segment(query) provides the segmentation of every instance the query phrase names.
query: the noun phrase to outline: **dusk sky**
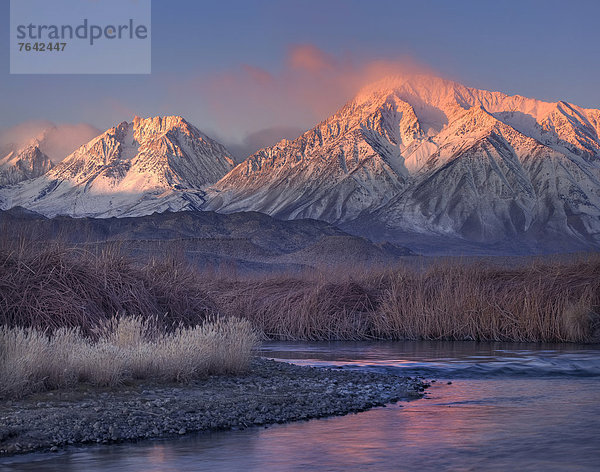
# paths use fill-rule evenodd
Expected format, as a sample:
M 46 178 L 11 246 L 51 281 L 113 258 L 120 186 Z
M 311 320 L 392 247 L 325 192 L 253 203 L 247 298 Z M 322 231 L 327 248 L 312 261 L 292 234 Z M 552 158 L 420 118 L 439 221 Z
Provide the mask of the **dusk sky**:
M 204 131 L 228 143 L 247 141 L 270 139 L 309 128 L 348 100 L 360 85 L 383 71 L 407 67 L 427 70 L 470 86 L 553 101 L 566 100 L 588 108 L 600 108 L 600 42 L 598 38 L 599 2 L 593 1 L 400 1 L 232 1 L 154 0 L 152 11 L 152 75 L 9 75 L 8 41 L 9 1 L 3 0 L 0 13 L 6 24 L 1 37 L 1 99 L 0 132 L 8 133 L 14 126 L 42 120 L 60 124 L 86 123 L 103 130 L 134 116 L 181 115 Z

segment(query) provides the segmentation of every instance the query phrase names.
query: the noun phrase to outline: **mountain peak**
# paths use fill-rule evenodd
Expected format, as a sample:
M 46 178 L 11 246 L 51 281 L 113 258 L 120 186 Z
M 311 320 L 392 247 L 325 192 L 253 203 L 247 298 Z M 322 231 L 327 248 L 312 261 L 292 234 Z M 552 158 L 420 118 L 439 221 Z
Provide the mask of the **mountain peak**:
M 362 87 L 354 98 L 355 102 L 362 102 L 371 100 L 375 97 L 380 97 L 389 95 L 399 91 L 408 91 L 425 95 L 435 92 L 440 93 L 447 93 L 452 91 L 458 87 L 463 87 L 459 84 L 433 75 L 417 74 L 406 74 L 404 75 L 390 75 L 368 84 Z
M 157 211 L 197 208 L 203 201 L 204 187 L 217 181 L 234 166 L 229 153 L 224 146 L 205 135 L 180 116 L 142 118 L 135 116 L 131 122 L 123 121 L 79 148 L 43 177 L 27 183 L 12 196 L 11 205 L 17 204 L 36 209 L 45 214 L 67 214 L 77 216 L 120 216 L 151 213 Z
M 157 116 L 145 118 L 135 117 L 134 116 L 133 123 L 136 128 L 152 128 L 158 131 L 162 131 L 178 127 L 188 127 L 192 126 L 181 116 L 177 115 L 168 115 L 166 116 Z
M 288 219 L 310 217 L 338 224 L 350 224 L 355 228 L 444 234 L 480 241 L 492 241 L 517 235 L 559 234 L 563 237 L 600 244 L 600 110 L 587 110 L 566 102 L 546 102 L 522 96 L 477 89 L 434 76 L 419 74 L 391 76 L 366 86 L 337 112 L 297 138 L 258 151 L 209 189 L 208 209 L 227 212 L 253 210 Z
M 432 75 L 417 74 L 403 75 L 389 76 L 363 87 L 354 99 L 355 103 L 377 102 L 391 95 L 396 96 L 409 102 L 414 106 L 416 101 L 422 105 L 442 109 L 459 107 L 465 109 L 480 105 L 491 113 L 502 111 L 519 111 L 534 116 L 538 120 L 552 111 L 558 103 L 547 102 L 518 95 L 509 95 L 502 92 L 484 90 L 466 86 L 457 82 Z M 561 102 L 570 107 L 566 102 Z
M 50 216 L 60 213 L 78 216 L 134 216 L 169 210 L 198 209 L 224 212 L 257 211 L 285 219 L 313 218 L 350 226 L 366 234 L 430 233 L 484 242 L 498 241 L 516 236 L 534 241 L 538 238 L 569 238 L 578 245 L 600 245 L 600 110 L 588 110 L 563 101 L 547 102 L 522 96 L 477 89 L 430 75 L 391 76 L 367 86 L 337 112 L 298 137 L 260 150 L 234 168 L 226 149 L 179 116 L 133 117 L 132 122 L 122 122 L 84 145 L 44 176 L 0 192 L 3 208 L 20 205 Z
M 40 176 L 52 169 L 53 165 L 51 161 L 47 155 L 41 151 L 39 141 L 34 138 L 26 145 L 21 149 L 9 152 L 10 153 L 0 159 L 0 186 L 15 184 L 22 181 L 35 178 Z

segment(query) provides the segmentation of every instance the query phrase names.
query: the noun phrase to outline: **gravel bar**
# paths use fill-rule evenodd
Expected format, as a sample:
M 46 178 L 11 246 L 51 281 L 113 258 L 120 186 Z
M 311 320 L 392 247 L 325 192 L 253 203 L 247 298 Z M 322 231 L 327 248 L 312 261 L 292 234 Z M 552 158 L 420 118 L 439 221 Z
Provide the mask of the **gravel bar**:
M 334 369 L 301 366 L 255 357 L 247 373 L 234 376 L 213 376 L 184 385 L 162 385 L 136 384 L 115 389 L 81 388 L 75 390 L 47 392 L 30 396 L 20 400 L 0 402 L 0 456 L 39 450 L 56 451 L 63 446 L 101 443 L 105 444 L 154 438 L 170 437 L 196 432 L 235 429 L 347 414 L 398 401 L 421 397 L 424 390 L 428 385 L 421 380 L 348 369 Z

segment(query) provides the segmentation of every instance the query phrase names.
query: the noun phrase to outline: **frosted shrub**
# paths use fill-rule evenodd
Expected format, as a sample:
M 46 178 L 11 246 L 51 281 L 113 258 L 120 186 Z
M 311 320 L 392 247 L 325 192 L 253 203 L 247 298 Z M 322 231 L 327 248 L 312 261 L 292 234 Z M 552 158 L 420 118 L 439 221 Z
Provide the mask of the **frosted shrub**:
M 212 318 L 197 326 L 188 328 L 181 327 L 170 333 L 159 332 L 153 328 L 152 320 L 144 320 L 138 317 L 125 317 L 106 324 L 101 331 L 97 341 L 92 341 L 75 328 L 60 328 L 50 335 L 34 329 L 0 327 L 0 397 L 13 397 L 47 389 L 71 387 L 79 382 L 83 382 L 98 386 L 112 387 L 136 379 L 184 382 L 207 375 L 240 372 L 247 368 L 252 350 L 258 342 L 258 337 L 248 320 Z

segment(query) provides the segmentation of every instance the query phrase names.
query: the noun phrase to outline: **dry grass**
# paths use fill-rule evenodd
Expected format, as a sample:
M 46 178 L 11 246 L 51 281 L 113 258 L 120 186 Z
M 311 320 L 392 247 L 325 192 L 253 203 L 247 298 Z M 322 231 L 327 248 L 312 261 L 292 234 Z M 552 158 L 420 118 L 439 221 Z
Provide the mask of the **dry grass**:
M 78 328 L 58 328 L 50 335 L 34 328 L 0 328 L 0 398 L 21 396 L 29 393 L 59 388 L 72 387 L 82 382 L 98 386 L 113 386 L 139 379 L 163 382 L 183 382 L 211 374 L 235 373 L 242 371 L 247 367 L 252 350 L 258 341 L 257 335 L 247 320 L 233 319 L 211 319 L 198 326 L 186 328 L 182 326 L 168 333 L 156 331 L 154 324 L 137 317 L 125 317 L 108 321 L 94 340 L 84 336 Z
M 488 263 L 438 262 L 419 269 L 402 268 L 328 272 L 293 277 L 277 276 L 234 281 L 205 282 L 205 289 L 225 314 L 235 314 L 249 319 L 270 338 L 289 340 L 429 339 L 470 340 L 600 342 L 600 257 L 595 255 L 569 262 L 535 261 L 521 267 L 510 269 Z
M 216 314 L 247 319 L 267 338 L 289 340 L 433 339 L 472 340 L 600 342 L 600 256 L 596 254 L 567 258 L 511 261 L 451 260 L 428 261 L 421 266 L 385 268 L 347 268 L 291 274 L 256 275 L 247 277 L 211 272 L 201 273 L 185 262 L 183 255 L 138 266 L 114 247 L 94 252 L 51 245 L 47 247 L 22 246 L 0 249 L 0 325 L 10 327 L 32 327 L 51 331 L 63 327 L 79 328 L 84 335 L 95 338 L 98 328 L 115 315 L 143 318 L 155 328 L 171 330 L 178 326 L 193 326 Z

